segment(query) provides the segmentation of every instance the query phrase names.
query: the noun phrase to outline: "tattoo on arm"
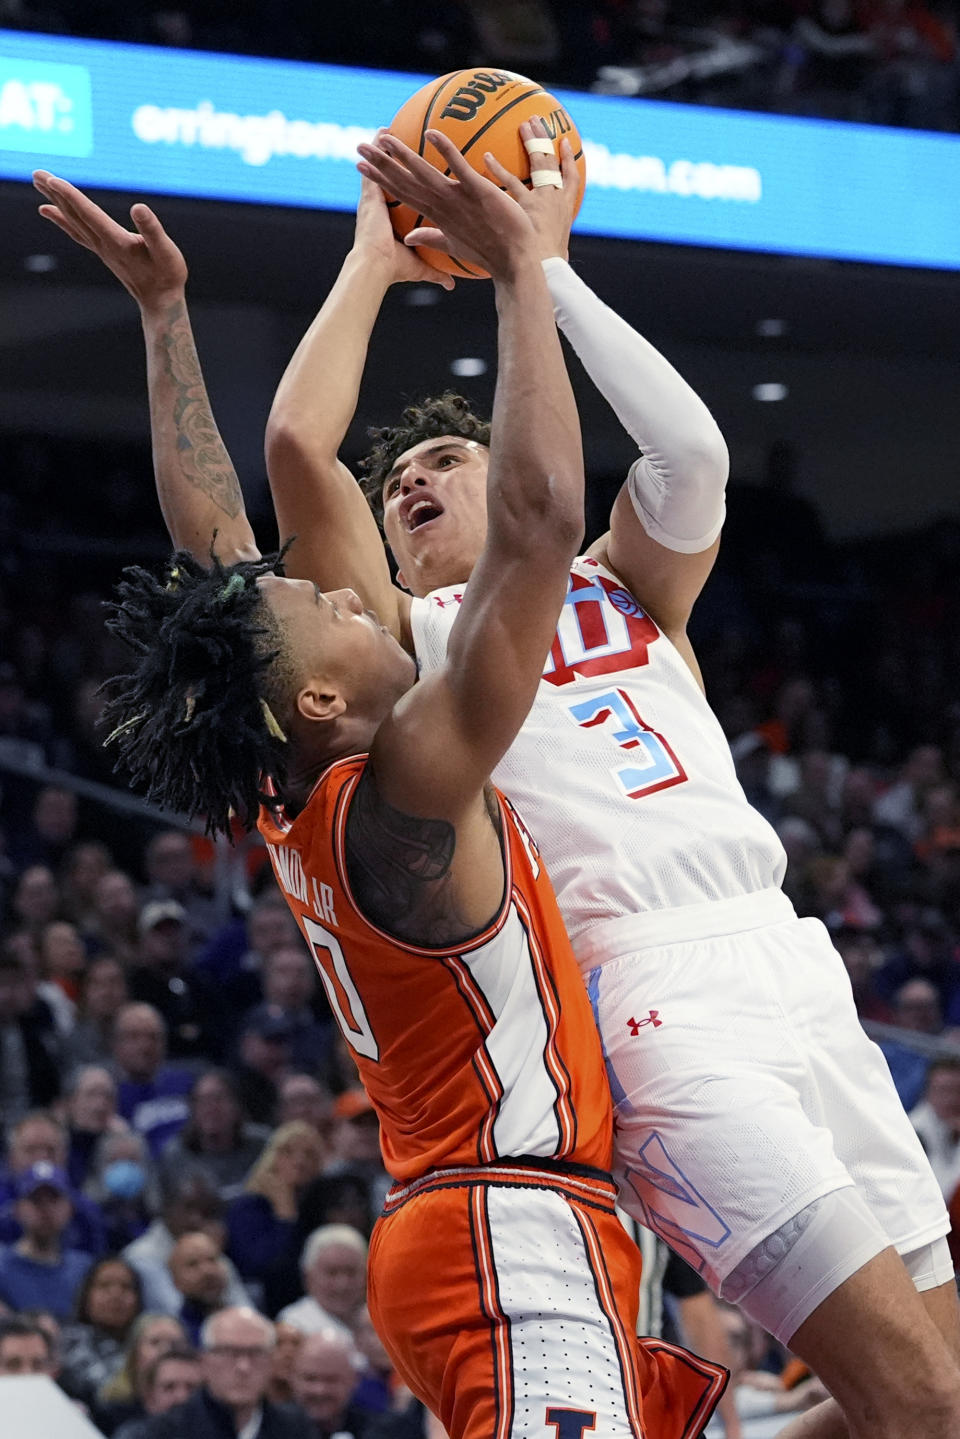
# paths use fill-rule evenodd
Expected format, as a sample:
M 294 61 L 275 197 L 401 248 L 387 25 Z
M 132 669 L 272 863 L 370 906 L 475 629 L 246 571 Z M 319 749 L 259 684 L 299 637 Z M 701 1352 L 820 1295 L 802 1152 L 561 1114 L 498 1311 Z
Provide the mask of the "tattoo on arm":
M 365 917 L 387 932 L 409 942 L 439 947 L 466 938 L 471 930 L 458 914 L 454 899 L 451 869 L 456 843 L 455 826 L 444 820 L 426 819 L 401 812 L 383 801 L 368 763 L 357 786 L 347 819 L 345 838 L 348 878 L 356 899 Z
M 185 303 L 178 301 L 169 307 L 160 341 L 163 354 L 163 367 L 173 391 L 177 452 L 183 477 L 193 487 L 200 490 L 232 520 L 243 512 L 243 498 L 238 479 L 212 415 Z

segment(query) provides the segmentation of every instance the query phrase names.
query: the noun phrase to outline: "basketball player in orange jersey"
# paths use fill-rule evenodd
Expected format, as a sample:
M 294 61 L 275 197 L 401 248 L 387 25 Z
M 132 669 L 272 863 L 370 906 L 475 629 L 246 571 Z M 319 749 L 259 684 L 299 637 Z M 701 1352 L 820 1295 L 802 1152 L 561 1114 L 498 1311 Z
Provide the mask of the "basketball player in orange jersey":
M 43 213 L 97 253 L 140 302 L 146 332 L 155 459 L 168 526 L 182 549 L 161 577 L 127 570 L 110 625 L 136 656 L 108 707 L 116 744 L 132 777 L 170 808 L 204 813 L 213 831 L 228 831 L 232 812 L 260 824 L 275 870 L 380 1118 L 385 1163 L 397 1182 L 371 1240 L 370 1310 L 402 1378 L 442 1421 L 451 1439 L 676 1439 L 700 1433 L 724 1384 L 724 1370 L 667 1345 L 635 1342 L 639 1262 L 613 1208 L 611 1105 L 599 1040 L 545 871 L 520 820 L 487 779 L 524 719 L 547 656 L 582 527 L 582 463 L 577 419 L 529 217 L 455 156 L 477 256 L 494 277 L 499 324 L 496 438 L 488 471 L 492 521 L 443 666 L 419 684 L 411 657 L 350 589 L 325 594 L 259 554 L 204 391 L 185 309 L 183 260 L 145 205 L 132 210 L 139 235 L 126 232 L 71 186 L 40 173 Z
M 786 860 L 775 832 L 745 800 L 721 729 L 706 702 L 685 624 L 714 560 L 724 512 L 726 446 L 706 408 L 663 358 L 584 286 L 565 261 L 576 175 L 567 150 L 563 190 L 524 187 L 496 167 L 491 172 L 533 219 L 558 323 L 642 452 L 615 503 L 609 531 L 573 564 L 566 601 L 532 712 L 494 776 L 529 820 L 542 848 L 603 1039 L 617 1112 L 615 1169 L 624 1206 L 689 1259 L 714 1288 L 787 1343 L 818 1373 L 835 1398 L 785 1431 L 793 1436 L 940 1439 L 960 1433 L 960 1328 L 943 1201 L 880 1055 L 858 1024 L 845 970 L 819 922 L 797 919 L 780 887 Z M 359 208 L 354 249 L 280 385 L 268 429 L 268 466 L 281 533 L 297 533 L 290 569 L 327 585 L 350 582 L 417 658 L 423 676 L 440 663 L 488 522 L 484 484 L 491 430 L 457 398 L 428 402 L 377 435 L 365 483 L 397 562 L 399 588 L 393 586 L 375 522 L 337 452 L 354 413 L 370 332 L 388 286 L 409 273 L 410 260 L 393 239 L 383 198 L 368 188 Z M 457 186 L 387 135 L 361 148 L 363 174 L 441 226 L 406 238 L 457 250 L 471 235 Z M 534 146 L 534 170 L 550 159 Z

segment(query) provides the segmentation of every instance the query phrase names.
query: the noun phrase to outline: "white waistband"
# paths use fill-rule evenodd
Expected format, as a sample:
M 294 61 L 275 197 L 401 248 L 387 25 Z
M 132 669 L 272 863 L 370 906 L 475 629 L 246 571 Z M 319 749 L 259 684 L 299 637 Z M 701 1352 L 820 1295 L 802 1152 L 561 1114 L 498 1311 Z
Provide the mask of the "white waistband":
M 771 888 L 726 899 L 623 916 L 593 925 L 574 940 L 574 950 L 581 968 L 591 967 L 627 953 L 750 930 L 795 919 L 797 914 L 783 890 Z

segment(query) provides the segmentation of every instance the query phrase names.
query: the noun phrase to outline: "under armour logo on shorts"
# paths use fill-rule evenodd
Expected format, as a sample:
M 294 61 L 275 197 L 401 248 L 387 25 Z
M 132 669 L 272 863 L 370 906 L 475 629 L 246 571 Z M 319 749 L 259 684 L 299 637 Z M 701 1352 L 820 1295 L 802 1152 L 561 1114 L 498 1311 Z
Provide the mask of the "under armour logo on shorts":
M 658 1010 L 650 1010 L 646 1018 L 639 1020 L 631 1017 L 627 1022 L 630 1030 L 631 1036 L 636 1037 L 642 1027 L 649 1025 L 656 1027 L 660 1027 L 663 1022 L 660 1018 Z

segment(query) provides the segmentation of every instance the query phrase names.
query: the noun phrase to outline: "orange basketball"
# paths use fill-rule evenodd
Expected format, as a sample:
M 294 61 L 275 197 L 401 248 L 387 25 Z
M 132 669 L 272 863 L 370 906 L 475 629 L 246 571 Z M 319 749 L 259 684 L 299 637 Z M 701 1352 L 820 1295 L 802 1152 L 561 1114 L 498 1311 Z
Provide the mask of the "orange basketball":
M 426 84 L 405 103 L 391 122 L 390 132 L 446 174 L 448 170 L 442 156 L 425 138 L 426 129 L 437 129 L 449 137 L 476 171 L 488 177 L 483 156 L 490 151 L 506 169 L 529 185 L 530 162 L 518 132 L 522 122 L 540 115 L 557 147 L 565 135 L 572 144 L 580 177 L 579 210 L 585 184 L 585 165 L 580 135 L 564 107 L 538 84 L 520 75 L 497 69 L 470 68 L 453 72 Z M 460 277 L 486 278 L 486 272 L 469 262 L 426 247 L 417 247 L 419 255 L 434 267 Z M 432 221 L 397 200 L 388 201 L 395 234 L 401 239 L 413 228 Z

